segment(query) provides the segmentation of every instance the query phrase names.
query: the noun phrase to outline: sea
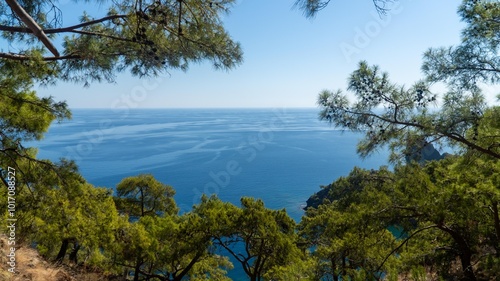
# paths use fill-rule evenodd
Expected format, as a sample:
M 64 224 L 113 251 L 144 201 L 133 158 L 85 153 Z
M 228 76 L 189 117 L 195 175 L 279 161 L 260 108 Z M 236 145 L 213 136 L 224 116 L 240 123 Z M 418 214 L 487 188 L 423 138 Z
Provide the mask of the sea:
M 217 195 L 220 199 L 239 205 L 240 197 L 247 196 L 262 199 L 268 208 L 285 209 L 292 218 L 299 222 L 304 213 L 303 208 L 309 196 L 320 190 L 320 186 L 329 184 L 341 176 L 345 176 L 356 166 L 368 169 L 376 169 L 388 163 L 388 151 L 383 150 L 366 159 L 361 159 L 356 153 L 357 142 L 362 137 L 361 133 L 338 130 L 329 124 L 318 119 L 319 108 L 280 108 L 246 109 L 74 109 L 72 119 L 52 124 L 42 141 L 32 144 L 39 148 L 38 157 L 55 161 L 62 158 L 75 160 L 82 175 L 95 186 L 114 188 L 123 178 L 149 172 L 158 180 L 173 187 L 176 191 L 175 199 L 181 211 L 186 212 L 198 203 L 202 194 Z M 237 269 L 229 275 L 235 280 L 246 280 Z

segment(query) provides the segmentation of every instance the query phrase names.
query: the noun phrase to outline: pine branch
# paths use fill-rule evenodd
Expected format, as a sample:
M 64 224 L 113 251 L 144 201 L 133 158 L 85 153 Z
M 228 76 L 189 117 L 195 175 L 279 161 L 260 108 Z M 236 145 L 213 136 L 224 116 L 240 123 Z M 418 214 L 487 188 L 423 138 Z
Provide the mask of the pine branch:
M 16 0 L 5 0 L 12 10 L 28 27 L 32 32 L 51 52 L 55 57 L 59 57 L 60 55 L 58 51 L 44 32 L 41 28 L 33 19 L 19 4 Z
M 74 32 L 78 29 L 111 20 L 116 19 L 123 19 L 129 17 L 126 15 L 111 15 L 113 16 L 108 16 L 98 19 L 71 26 L 61 28 L 47 29 L 42 31 L 46 34 L 53 34 L 70 32 Z M 0 31 L 5 31 L 23 33 L 33 33 L 32 29 L 23 27 L 14 27 L 10 26 L 0 25 Z

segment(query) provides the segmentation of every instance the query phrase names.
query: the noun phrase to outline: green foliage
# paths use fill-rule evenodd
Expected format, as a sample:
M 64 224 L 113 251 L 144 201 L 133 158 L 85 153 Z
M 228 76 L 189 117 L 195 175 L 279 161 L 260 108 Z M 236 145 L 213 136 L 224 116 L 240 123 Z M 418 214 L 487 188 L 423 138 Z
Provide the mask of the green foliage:
M 272 268 L 263 276 L 264 280 L 289 281 L 311 281 L 320 279 L 315 271 L 316 265 L 316 260 L 312 257 L 305 254 L 297 255 L 295 260 L 291 261 L 287 265 L 276 266 Z
M 22 63 L 2 60 L 0 63 L 0 172 L 2 180 L 7 177 L 8 167 L 11 167 L 16 170 L 18 175 L 17 179 L 21 187 L 25 178 L 31 177 L 30 171 L 40 169 L 51 169 L 53 163 L 36 160 L 36 150 L 31 148 L 25 147 L 24 143 L 29 141 L 40 140 L 48 129 L 50 124 L 55 120 L 70 119 L 71 115 L 64 102 L 55 102 L 51 97 L 45 98 L 39 98 L 31 89 L 34 80 L 43 76 L 46 70 L 41 70 L 31 67 L 38 62 Z
M 115 243 L 114 232 L 118 225 L 118 214 L 109 190 L 102 188 L 97 188 L 85 182 L 83 178 L 77 173 L 76 166 L 72 162 L 49 163 L 51 168 L 47 169 L 40 165 L 31 165 L 31 161 L 26 160 L 18 162 L 24 172 L 17 175 L 16 211 L 18 242 L 27 241 L 37 246 L 41 253 L 50 259 L 64 260 L 66 256 L 66 251 L 71 244 L 73 248 L 71 260 L 75 262 L 79 260 L 86 260 L 91 264 L 104 258 L 101 249 L 107 249 Z
M 317 270 L 320 277 L 338 280 L 347 278 L 356 279 L 362 274 L 368 279 L 376 279 L 380 271 L 387 271 L 391 264 L 397 262 L 395 257 L 391 256 L 389 260 L 385 260 L 388 250 L 394 247 L 396 238 L 387 229 L 394 224 L 394 218 L 381 216 L 390 202 L 389 196 L 382 191 L 394 180 L 392 174 L 386 170 L 374 171 L 367 171 L 355 168 L 349 176 L 340 178 L 328 187 L 328 199 L 316 208 L 309 208 L 302 220 L 299 227 L 301 237 L 307 241 L 309 247 L 314 247 L 313 256 L 318 259 Z
M 452 86 L 470 89 L 477 88 L 479 83 L 481 82 L 494 84 L 500 82 L 500 61 L 498 55 L 498 50 L 500 42 L 499 29 L 500 31 L 500 3 L 497 1 L 486 1 L 464 0 L 458 11 L 463 21 L 467 24 L 462 33 L 462 43 L 454 47 L 430 49 L 424 54 L 424 62 L 422 69 L 431 82 L 446 81 Z
M 392 174 L 388 171 L 386 167 L 381 167 L 379 171 L 366 171 L 355 166 L 347 177 L 341 177 L 331 184 L 326 186 L 322 186 L 322 190 L 309 198 L 308 203 L 308 207 L 317 208 L 322 204 L 326 204 L 343 199 L 349 196 L 355 196 L 360 192 L 363 187 L 362 183 L 368 179 L 374 181 L 377 179 L 381 182 L 392 178 Z
M 366 62 L 361 62 L 358 69 L 351 76 L 349 80 L 349 90 L 355 94 L 357 101 L 353 103 L 349 102 L 347 95 L 340 91 L 332 92 L 326 90 L 319 94 L 318 103 L 322 109 L 320 113 L 320 119 L 327 121 L 338 127 L 355 131 L 362 131 L 365 135 L 358 145 L 358 152 L 361 156 L 365 157 L 388 145 L 393 150 L 390 160 L 397 162 L 423 149 L 430 143 L 446 144 L 457 147 L 473 150 L 496 158 L 500 157 L 495 146 L 487 146 L 475 141 L 480 138 L 497 140 L 494 135 L 472 135 L 468 132 L 475 129 L 479 123 L 486 108 L 483 96 L 477 88 L 470 91 L 462 90 L 452 90 L 444 95 L 442 108 L 429 110 L 430 105 L 436 101 L 436 95 L 431 93 L 429 86 L 426 82 L 419 82 L 407 89 L 390 82 L 387 73 L 381 73 L 376 66 L 369 67 Z
M 151 174 L 141 174 L 141 175 L 124 178 L 116 187 L 116 196 L 115 201 L 120 212 L 126 214 L 133 219 L 137 219 L 144 216 L 169 215 L 177 214 L 178 209 L 173 198 L 175 192 L 173 188 L 156 180 Z
M 302 10 L 305 16 L 310 18 L 314 17 L 317 13 L 327 7 L 331 0 L 296 0 L 294 6 Z M 388 10 L 390 10 L 390 4 L 398 0 L 372 0 L 375 7 L 377 11 L 381 16 L 385 15 Z
M 119 185 L 119 192 L 123 192 L 125 187 L 135 187 L 126 190 L 130 191 L 136 188 L 149 186 L 145 193 L 156 201 L 149 206 L 159 206 L 155 211 L 148 212 L 143 216 L 139 215 L 134 219 L 124 224 L 117 232 L 118 245 L 112 252 L 114 264 L 119 265 L 132 271 L 135 279 L 146 278 L 162 280 L 200 280 L 229 280 L 226 275 L 227 271 L 233 267 L 228 258 L 215 253 L 215 248 L 213 244 L 213 232 L 218 231 L 226 231 L 235 226 L 223 226 L 224 220 L 223 213 L 230 215 L 238 211 L 238 208 L 229 209 L 225 208 L 219 209 L 220 206 L 233 206 L 215 199 L 211 200 L 205 199 L 190 212 L 178 216 L 175 203 L 171 197 L 173 195 L 171 187 L 160 184 L 149 175 L 141 175 L 141 176 L 124 179 Z M 170 192 L 161 192 L 153 196 L 153 191 L 151 182 L 155 182 L 159 190 L 167 190 Z M 132 200 L 130 204 L 140 205 L 140 200 Z M 166 206 L 172 211 L 168 212 L 163 211 Z M 134 185 L 125 185 L 121 183 L 132 183 Z M 158 202 L 168 203 L 163 205 Z
M 208 258 L 205 258 L 201 261 L 197 263 L 193 266 L 193 270 L 188 274 L 189 280 L 198 281 L 209 281 L 207 280 L 216 281 L 231 281 L 232 279 L 226 276 L 227 271 L 233 269 L 233 264 L 230 262 L 228 257 L 217 255 L 212 255 Z
M 371 189 L 373 182 L 355 180 L 360 176 L 366 180 L 369 176 L 355 169 L 347 179 L 343 177 L 320 192 L 321 197 L 329 199 L 316 209 L 309 209 L 301 225 L 301 231 L 308 241 L 314 241 L 317 248 L 314 254 L 326 262 L 335 253 L 339 258 L 328 274 L 335 277 L 337 265 L 353 256 L 358 260 L 368 257 L 370 261 L 378 261 L 367 252 L 354 252 L 349 248 L 349 255 L 339 256 L 345 245 L 363 245 L 361 241 L 353 239 L 351 232 L 371 230 L 378 235 L 393 224 L 401 234 L 391 247 L 390 238 L 380 251 L 391 249 L 383 263 L 390 278 L 396 278 L 393 272 L 411 273 L 415 279 L 425 279 L 430 267 L 441 278 L 448 279 L 457 277 L 470 280 L 491 278 L 491 270 L 498 266 L 495 261 L 499 249 L 500 221 L 498 214 L 498 195 L 497 172 L 500 155 L 498 148 L 498 107 L 487 105 L 481 92 L 480 83 L 498 83 L 500 74 L 498 60 L 500 4 L 494 1 L 480 1 L 464 0 L 459 9 L 460 15 L 467 25 L 462 34 L 462 43 L 456 47 L 432 49 L 425 53 L 423 69 L 427 79 L 407 88 L 390 81 L 387 73 L 381 73 L 378 67 L 362 61 L 350 77 L 348 90 L 357 98 L 353 103 L 342 91 L 323 91 L 317 100 L 321 108 L 320 119 L 325 120 L 340 128 L 362 132 L 365 137 L 358 143 L 358 153 L 365 157 L 377 150 L 388 146 L 392 152 L 390 160 L 399 164 L 392 175 L 387 176 L 377 188 Z M 413 155 L 424 155 L 425 151 L 433 143 L 458 148 L 456 157 L 449 156 L 438 162 L 422 162 Z M 439 99 L 439 95 L 430 91 L 433 82 L 447 82 L 449 91 L 442 95 L 439 108 L 431 108 Z M 363 215 L 382 227 L 378 229 L 355 218 Z M 402 159 L 417 160 L 418 164 L 401 165 Z M 370 266 L 362 265 L 361 271 L 370 272 Z M 319 195 L 310 202 L 318 203 Z M 450 270 L 457 267 L 460 263 L 460 271 Z
M 423 69 L 427 76 L 426 80 L 416 82 L 412 87 L 405 87 L 391 82 L 387 73 L 382 73 L 377 66 L 370 66 L 365 62 L 361 62 L 357 70 L 350 75 L 348 91 L 354 94 L 356 101 L 350 102 L 348 96 L 340 90 L 334 91 L 326 90 L 319 94 L 318 103 L 321 108 L 320 119 L 325 120 L 338 127 L 350 130 L 363 132 L 366 136 L 359 142 L 358 151 L 361 156 L 367 156 L 379 149 L 388 145 L 393 153 L 390 160 L 397 162 L 406 156 L 411 155 L 425 147 L 430 143 L 445 144 L 499 159 L 498 138 L 493 132 L 480 131 L 478 127 L 487 108 L 478 83 L 497 83 L 499 77 L 498 44 L 500 4 L 496 2 L 464 0 L 459 13 L 467 24 L 463 32 L 462 44 L 454 48 L 446 49 L 431 49 L 424 56 Z M 448 92 L 442 95 L 442 106 L 435 109 L 431 108 L 439 99 L 439 95 L 430 91 L 433 82 L 447 82 L 449 86 Z
M 249 276 L 252 281 L 255 278 L 259 279 L 263 274 L 272 267 L 286 265 L 293 256 L 297 250 L 294 243 L 295 237 L 295 222 L 287 214 L 285 210 L 276 211 L 265 208 L 263 201 L 245 197 L 241 199 L 242 210 L 241 215 L 237 220 L 237 232 L 233 234 L 233 238 L 245 243 L 245 247 L 246 255 L 244 259 L 238 255 L 235 257 L 243 264 L 245 271 Z
M 115 74 L 129 68 L 133 75 L 144 76 L 157 75 L 170 69 L 187 69 L 190 64 L 206 60 L 211 61 L 215 68 L 228 69 L 235 67 L 242 61 L 242 52 L 238 43 L 233 41 L 223 26 L 221 16 L 229 11 L 235 0 L 212 2 L 196 0 L 185 0 L 181 1 L 171 0 L 162 2 L 150 0 L 95 3 L 102 6 L 107 12 L 103 14 L 90 15 L 84 11 L 80 18 L 80 24 L 69 26 L 62 26 L 63 11 L 57 3 L 41 0 L 22 1 L 23 8 L 44 30 L 45 34 L 54 42 L 62 42 L 61 46 L 53 45 L 62 55 L 47 56 L 45 45 L 31 35 L 32 31 L 26 28 L 18 16 L 13 14 L 6 2 L 0 6 L 0 18 L 2 37 L 10 44 L 19 48 L 17 53 L 0 53 L 0 57 L 6 60 L 29 62 L 36 59 L 39 63 L 36 70 L 49 67 L 52 71 L 43 83 L 52 82 L 58 79 L 77 82 L 82 82 L 86 85 L 95 81 L 114 81 Z
M 500 222 L 498 208 L 500 193 L 498 186 L 500 163 L 496 160 L 487 160 L 465 156 L 450 157 L 443 160 L 430 162 L 422 166 L 415 164 L 396 166 L 394 173 L 383 169 L 379 171 L 366 171 L 359 169 L 354 169 L 349 176 L 340 178 L 326 188 L 328 196 L 326 200 L 316 208 L 309 208 L 299 227 L 301 237 L 314 248 L 313 255 L 319 260 L 318 269 L 322 276 L 326 276 L 337 280 L 347 277 L 353 278 L 362 271 L 369 277 L 375 278 L 378 272 L 386 272 L 390 274 L 411 273 L 415 279 L 427 272 L 416 274 L 423 269 L 431 267 L 433 272 L 446 279 L 456 276 L 470 280 L 491 278 L 492 270 L 499 266 L 495 257 L 499 254 Z M 458 263 L 461 270 L 451 273 L 450 268 L 456 268 Z
M 430 49 L 424 56 L 423 70 L 427 77 L 408 88 L 389 81 L 388 73 L 381 73 L 378 67 L 362 62 L 350 77 L 348 90 L 357 98 L 353 103 L 341 90 L 320 92 L 318 103 L 321 107 L 320 118 L 340 128 L 362 132 L 365 137 L 358 143 L 358 153 L 364 158 L 380 148 L 389 147 L 392 153 L 390 160 L 398 164 L 392 173 L 387 173 L 375 189 L 368 173 L 356 169 L 346 178 L 342 178 L 325 188 L 310 201 L 317 204 L 320 196 L 327 199 L 315 209 L 310 208 L 301 224 L 301 234 L 316 247 L 315 255 L 326 265 L 323 272 L 335 279 L 345 275 L 356 278 L 343 268 L 349 259 L 374 261 L 379 267 L 370 267 L 370 263 L 359 265 L 355 273 L 374 274 L 384 267 L 390 278 L 395 280 L 397 271 L 424 281 L 428 274 L 436 274 L 442 279 L 485 280 L 493 277 L 492 270 L 498 266 L 495 259 L 499 250 L 500 222 L 498 209 L 499 195 L 497 176 L 500 156 L 498 138 L 498 107 L 487 105 L 481 92 L 480 83 L 499 83 L 499 65 L 498 56 L 500 4 L 494 1 L 480 1 L 464 0 L 458 12 L 466 23 L 461 44 L 450 48 Z M 414 155 L 425 156 L 425 150 L 433 143 L 458 148 L 455 155 L 436 162 L 423 162 Z M 364 237 L 369 242 L 370 234 L 383 239 L 379 250 L 385 257 L 382 261 L 370 255 L 369 248 L 353 234 L 368 232 Z M 449 91 L 442 95 L 439 108 L 431 108 L 439 99 L 439 95 L 430 91 L 433 82 L 447 82 Z M 401 234 L 394 241 L 382 234 L 392 226 L 398 228 L 392 235 Z M 403 165 L 402 158 L 419 162 Z M 363 245 L 358 251 L 356 245 Z M 373 248 L 377 243 L 368 244 Z M 342 251 L 349 251 L 343 256 Z
M 222 25 L 221 15 L 227 12 L 234 1 L 220 1 L 216 3 L 193 0 L 159 2 L 155 1 L 124 1 L 103 4 L 108 11 L 106 15 L 95 18 L 84 12 L 78 25 L 63 28 L 61 11 L 52 1 L 34 0 L 21 3 L 28 15 L 15 14 L 5 1 L 0 7 L 1 36 L 19 53 L 0 52 L 0 172 L 4 186 L 9 166 L 16 170 L 17 216 L 19 220 L 19 242 L 25 240 L 37 245 L 41 253 L 63 262 L 71 245 L 70 259 L 75 262 L 82 256 L 88 264 L 118 270 L 131 259 L 138 276 L 143 273 L 151 274 L 164 269 L 174 273 L 172 280 L 178 280 L 190 273 L 194 281 L 209 278 L 225 280 L 225 268 L 231 267 L 226 258 L 208 254 L 208 238 L 202 235 L 197 241 L 188 240 L 189 234 L 198 231 L 187 217 L 176 215 L 178 210 L 173 199 L 174 191 L 171 187 L 158 182 L 149 174 L 125 179 L 118 185 L 116 203 L 108 190 L 93 187 L 80 176 L 74 163 L 63 160 L 59 163 L 36 159 L 36 149 L 24 147 L 24 142 L 40 140 L 53 121 L 72 117 L 65 102 L 56 102 L 50 97 L 40 99 L 32 89 L 35 84 L 52 84 L 59 80 L 81 82 L 86 85 L 94 81 L 113 81 L 116 74 L 129 68 L 133 75 L 144 76 L 157 75 L 170 69 L 187 69 L 190 63 L 210 60 L 216 68 L 230 69 L 242 61 L 240 45 L 232 40 Z M 63 42 L 56 49 L 62 49 L 62 56 L 50 48 L 37 34 L 25 27 L 25 18 L 30 17 L 41 26 L 52 42 Z M 158 219 L 158 226 L 152 225 L 150 219 Z M 46 47 L 55 55 L 47 56 Z M 118 211 L 129 216 L 119 218 Z M 5 199 L 6 194 L 2 188 L 1 196 Z M 127 222 L 129 218 L 135 219 L 136 223 Z M 165 248 L 170 243 L 176 247 Z M 159 263 L 158 258 L 167 260 Z M 2 200 L 1 207 L 7 200 Z
M 6 166 L 17 170 L 17 217 L 19 221 L 19 239 L 35 244 L 44 256 L 64 261 L 71 245 L 70 261 L 81 260 L 113 272 L 132 272 L 135 280 L 230 280 L 226 275 L 233 265 L 223 253 L 233 256 L 251 280 L 370 280 L 410 278 L 423 281 L 430 275 L 443 279 L 488 280 L 495 277 L 500 268 L 500 192 L 499 133 L 500 107 L 486 105 L 478 83 L 498 83 L 499 4 L 493 1 L 464 0 L 458 12 L 467 24 L 461 45 L 451 48 L 431 49 L 425 54 L 423 69 L 428 77 L 410 87 L 395 84 L 377 67 L 362 61 L 350 77 L 348 90 L 357 98 L 354 103 L 341 91 L 324 91 L 319 95 L 320 118 L 344 129 L 362 132 L 365 136 L 358 146 L 359 155 L 366 156 L 389 145 L 395 165 L 393 172 L 385 168 L 369 171 L 356 168 L 348 175 L 323 188 L 298 226 L 284 211 L 267 209 L 261 200 L 243 197 L 241 207 L 207 196 L 190 212 L 179 215 L 174 199 L 174 190 L 148 174 L 123 179 L 117 186 L 114 199 L 109 190 L 92 186 L 79 175 L 75 163 L 63 160 L 59 164 L 36 159 L 36 150 L 25 147 L 21 143 L 41 139 L 51 123 L 71 116 L 65 103 L 37 97 L 31 89 L 35 83 L 52 83 L 59 79 L 87 83 L 104 80 L 113 81 L 115 74 L 128 69 L 137 76 L 156 75 L 169 69 L 187 69 L 190 63 L 208 59 L 218 68 L 230 69 L 241 61 L 241 50 L 223 28 L 220 17 L 235 1 L 206 2 L 198 0 L 168 1 L 125 1 L 106 4 L 107 15 L 97 19 L 84 13 L 79 26 L 61 27 L 57 10 L 52 2 L 36 0 L 22 3 L 25 9 L 53 39 L 64 33 L 71 33 L 62 40 L 63 56 L 48 57 L 42 46 L 4 4 L 0 6 L 0 21 L 3 38 L 21 50 L 18 54 L 0 53 L 0 170 L 2 180 L 6 177 Z M 446 144 L 458 148 L 457 155 L 430 162 L 419 161 L 431 143 Z M 450 89 L 443 96 L 440 109 L 429 109 L 440 97 L 431 91 L 432 82 L 446 81 Z M 312 16 L 330 1 L 296 1 L 296 5 Z M 373 1 L 380 12 L 384 12 L 389 1 Z M 401 159 L 418 161 L 403 165 Z M 0 189 L 1 199 L 6 197 L 5 189 Z M 6 199 L 0 205 L 4 211 Z
M 47 168 L 53 168 L 49 162 L 37 160 L 35 151 L 23 146 L 26 141 L 40 140 L 53 121 L 66 119 L 72 117 L 65 102 L 56 102 L 50 97 L 41 99 L 31 90 L 34 84 L 52 84 L 59 80 L 79 82 L 86 84 L 96 81 L 113 81 L 116 74 L 128 69 L 134 74 L 140 76 L 153 76 L 172 69 L 187 69 L 190 63 L 210 60 L 216 68 L 229 69 L 234 67 L 242 61 L 242 54 L 238 43 L 233 41 L 222 25 L 221 15 L 228 12 L 234 1 L 230 0 L 210 3 L 197 0 L 169 1 L 145 1 L 97 2 L 107 10 L 106 14 L 93 17 L 84 12 L 80 19 L 81 23 L 73 26 L 62 27 L 62 12 L 55 2 L 42 0 L 31 0 L 20 3 L 27 15 L 17 15 L 5 1 L 0 6 L 0 24 L 1 36 L 9 44 L 9 51 L 0 52 L 0 164 L 0 173 L 5 179 L 6 167 L 14 167 L 21 173 L 28 173 L 21 170 L 20 159 L 28 159 L 32 164 Z M 53 52 L 53 56 L 47 56 L 47 44 L 40 42 L 46 34 L 48 41 L 61 42 L 62 55 Z M 26 18 L 31 18 L 44 30 L 45 35 L 34 34 L 25 24 Z
M 232 265 L 227 258 L 218 254 L 217 247 L 224 249 L 239 262 L 251 280 L 260 280 L 264 275 L 277 276 L 290 268 L 290 274 L 296 276 L 305 274 L 312 275 L 307 268 L 311 262 L 303 263 L 308 257 L 296 247 L 295 223 L 288 216 L 284 210 L 274 211 L 265 208 L 262 201 L 248 198 L 242 198 L 242 209 L 213 197 L 204 197 L 199 205 L 194 206 L 193 211 L 179 216 L 175 213 L 161 215 L 154 213 L 139 218 L 122 226 L 117 232 L 119 245 L 113 252 L 114 262 L 134 271 L 135 278 L 157 278 L 161 280 L 180 280 L 187 277 L 191 280 L 229 280 L 226 276 L 227 270 L 231 269 Z M 241 246 L 245 253 L 237 250 Z
M 286 266 L 303 267 L 297 258 L 303 255 L 296 245 L 295 223 L 284 210 L 272 210 L 265 208 L 264 203 L 260 200 L 245 197 L 241 199 L 241 209 L 229 203 L 225 203 L 214 197 L 208 198 L 203 196 L 202 203 L 194 208 L 193 212 L 198 215 L 205 226 L 205 232 L 209 234 L 213 243 L 226 251 L 240 263 L 250 280 L 260 280 L 267 273 L 274 276 Z
M 40 140 L 54 120 L 60 120 L 72 117 L 64 102 L 55 102 L 51 97 L 45 98 L 39 98 L 31 89 L 35 79 L 42 79 L 49 69 L 35 67 L 40 63 L 36 57 L 30 62 L 0 61 L 0 177 L 5 188 L 9 186 L 5 180 L 9 171 L 15 171 L 16 217 L 18 221 L 18 242 L 29 241 L 36 243 L 43 254 L 52 257 L 56 248 L 61 246 L 62 240 L 70 238 L 82 238 L 83 247 L 90 250 L 102 241 L 100 235 L 104 231 L 92 220 L 98 217 L 103 213 L 86 213 L 87 204 L 97 204 L 106 192 L 89 186 L 77 176 L 75 164 L 65 161 L 55 164 L 49 161 L 36 160 L 36 149 L 23 146 L 25 142 Z M 7 193 L 2 192 L 1 197 L 2 215 L 6 212 Z M 107 217 L 112 220 L 112 211 L 106 205 L 110 203 L 104 199 L 102 212 L 111 212 Z M 105 227 L 113 227 L 111 223 Z M 96 233 L 86 232 L 87 229 Z M 91 259 L 96 256 L 88 255 Z M 91 202 L 84 202 L 93 198 Z M 75 200 L 74 204 L 69 202 Z
M 317 12 L 318 12 L 326 7 L 330 1 L 329 0 L 325 1 L 315 0 L 298 0 L 295 2 L 295 6 L 302 10 L 305 16 L 310 18 L 315 16 Z

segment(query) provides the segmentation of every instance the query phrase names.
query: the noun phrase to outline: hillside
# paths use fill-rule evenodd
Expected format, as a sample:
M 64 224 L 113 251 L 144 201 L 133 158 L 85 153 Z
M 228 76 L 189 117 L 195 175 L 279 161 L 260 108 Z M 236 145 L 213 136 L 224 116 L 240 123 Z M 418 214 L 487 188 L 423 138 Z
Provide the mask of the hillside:
M 2 234 L 0 237 L 0 247 L 1 251 L 0 258 L 1 265 L 0 276 L 0 281 L 97 281 L 112 280 L 97 273 L 82 272 L 81 270 L 64 265 L 56 265 L 48 262 L 34 249 L 24 246 L 19 247 L 16 252 L 16 269 L 14 274 L 8 271 L 9 267 L 7 264 L 8 245 L 6 236 Z

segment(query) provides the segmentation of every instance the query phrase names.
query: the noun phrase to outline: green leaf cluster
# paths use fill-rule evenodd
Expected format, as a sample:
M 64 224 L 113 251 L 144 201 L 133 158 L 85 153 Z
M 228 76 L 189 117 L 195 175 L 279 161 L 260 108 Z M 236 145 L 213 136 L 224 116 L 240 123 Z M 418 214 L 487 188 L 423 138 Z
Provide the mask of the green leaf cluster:
M 221 16 L 228 13 L 235 0 L 227 0 L 214 2 L 197 0 L 174 0 L 162 1 L 150 0 L 110 2 L 106 1 L 98 3 L 106 12 L 102 13 L 93 12 L 93 16 L 83 10 L 79 24 L 64 27 L 62 20 L 64 11 L 58 3 L 42 0 L 31 0 L 20 3 L 27 13 L 43 30 L 44 34 L 60 54 L 48 55 L 46 45 L 41 43 L 41 39 L 32 35 L 33 31 L 26 27 L 22 17 L 14 13 L 6 3 L 0 4 L 0 27 L 1 35 L 13 48 L 0 52 L 0 56 L 3 60 L 29 63 L 36 62 L 34 71 L 40 71 L 45 68 L 51 69 L 41 82 L 47 83 L 59 80 L 78 82 L 88 86 L 91 82 L 114 81 L 117 73 L 128 70 L 135 76 L 155 76 L 173 69 L 187 70 L 190 64 L 209 60 L 216 69 L 230 69 L 242 62 L 242 52 L 239 44 L 233 40 L 224 27 Z
M 343 129 L 364 132 L 364 139 L 358 144 L 358 151 L 361 156 L 365 157 L 382 148 L 388 146 L 393 152 L 390 159 L 395 163 L 414 155 L 432 143 L 461 149 L 461 152 L 477 153 L 499 159 L 498 136 L 494 132 L 494 126 L 488 131 L 479 129 L 480 124 L 492 123 L 496 110 L 488 107 L 481 89 L 482 84 L 497 84 L 500 72 L 500 63 L 498 55 L 500 4 L 495 1 L 484 1 L 464 0 L 459 9 L 459 14 L 467 25 L 462 34 L 462 42 L 456 47 L 431 49 L 425 53 L 422 69 L 426 77 L 410 87 L 393 83 L 387 73 L 381 72 L 378 66 L 371 66 L 365 61 L 360 62 L 358 69 L 353 72 L 349 79 L 348 91 L 353 94 L 346 94 L 339 90 L 334 91 L 326 90 L 319 94 L 318 103 L 321 109 L 319 118 Z M 431 86 L 438 82 L 446 83 L 447 89 L 445 93 L 436 93 Z M 354 101 L 349 100 L 351 96 L 355 97 Z
M 420 267 L 428 274 L 433 274 L 445 279 L 458 278 L 465 280 L 487 280 L 498 265 L 500 229 L 498 208 L 500 193 L 497 184 L 500 165 L 497 161 L 488 161 L 461 156 L 449 157 L 443 160 L 430 162 L 424 165 L 410 164 L 396 166 L 393 173 L 385 169 L 368 171 L 356 168 L 346 177 L 342 177 L 327 187 L 328 192 L 323 202 L 316 208 L 309 208 L 299 227 L 301 237 L 314 249 L 312 256 L 319 260 L 318 268 L 321 276 L 335 280 L 346 278 L 355 279 L 361 271 L 367 279 L 380 279 L 382 274 L 387 274 L 387 278 L 396 278 L 418 272 Z

